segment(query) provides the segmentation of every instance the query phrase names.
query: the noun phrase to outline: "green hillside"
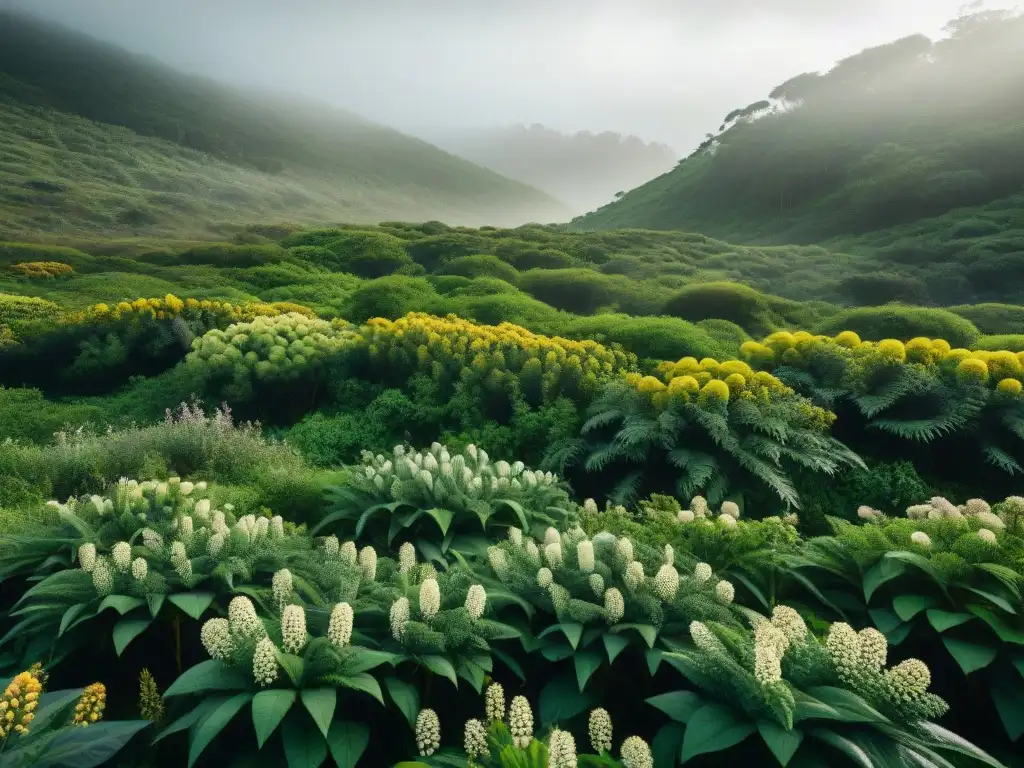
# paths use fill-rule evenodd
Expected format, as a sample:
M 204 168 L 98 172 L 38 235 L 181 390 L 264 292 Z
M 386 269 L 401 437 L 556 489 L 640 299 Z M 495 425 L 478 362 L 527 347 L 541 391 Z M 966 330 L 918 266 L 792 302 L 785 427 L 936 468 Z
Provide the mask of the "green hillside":
M 0 218 L 7 235 L 35 231 L 83 232 L 139 229 L 196 233 L 196 222 L 250 221 L 259 214 L 284 216 L 312 223 L 347 219 L 442 218 L 455 222 L 508 224 L 563 218 L 567 212 L 549 196 L 396 131 L 324 105 L 297 99 L 247 94 L 172 70 L 157 62 L 20 14 L 0 13 Z
M 766 99 L 730 113 L 721 127 L 675 169 L 576 222 L 581 229 L 633 227 L 698 231 L 732 241 L 766 243 L 842 243 L 851 250 L 914 246 L 917 256 L 893 260 L 902 264 L 949 260 L 941 241 L 950 240 L 963 252 L 963 239 L 985 235 L 988 241 L 970 244 L 970 263 L 1017 257 L 1024 251 L 1024 101 L 1014 95 L 1024 92 L 1024 16 L 989 11 L 951 21 L 949 37 L 935 42 L 917 34 L 843 59 L 825 74 L 804 73 L 773 89 Z

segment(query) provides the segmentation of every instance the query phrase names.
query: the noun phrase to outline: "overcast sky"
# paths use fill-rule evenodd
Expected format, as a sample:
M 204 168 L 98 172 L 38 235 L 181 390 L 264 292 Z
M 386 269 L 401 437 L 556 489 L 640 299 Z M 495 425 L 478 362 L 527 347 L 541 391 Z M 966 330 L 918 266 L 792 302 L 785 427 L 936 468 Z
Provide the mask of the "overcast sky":
M 0 0 L 0 7 L 25 7 L 136 51 L 147 52 L 176 67 L 234 83 L 292 90 L 327 100 L 403 130 L 428 136 L 455 128 L 537 122 L 563 131 L 612 130 L 666 143 L 684 155 L 732 109 L 763 98 L 773 86 L 802 71 L 826 69 L 837 59 L 918 31 L 934 38 L 965 0 Z

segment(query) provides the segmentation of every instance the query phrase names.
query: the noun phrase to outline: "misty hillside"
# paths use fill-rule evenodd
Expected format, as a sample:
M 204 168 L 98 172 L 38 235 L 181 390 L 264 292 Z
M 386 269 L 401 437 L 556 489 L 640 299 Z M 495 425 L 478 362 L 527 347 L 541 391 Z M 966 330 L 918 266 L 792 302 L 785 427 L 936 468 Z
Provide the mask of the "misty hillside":
M 487 129 L 435 138 L 439 145 L 476 163 L 543 190 L 572 206 L 575 212 L 587 211 L 613 200 L 616 194 L 632 188 L 671 169 L 679 158 L 669 146 L 611 132 L 565 134 L 538 124 Z
M 161 196 L 187 195 L 178 202 L 203 209 L 206 220 L 247 218 L 274 212 L 309 221 L 397 218 L 437 218 L 468 223 L 516 223 L 563 218 L 567 212 L 551 197 L 409 136 L 342 111 L 302 99 L 246 94 L 207 80 L 187 76 L 152 60 L 24 15 L 0 12 L 0 130 L 4 139 L 0 153 L 0 219 L 46 216 L 43 205 L 68 227 L 131 222 L 154 224 L 173 212 Z M 96 203 L 96 196 L 108 198 L 102 207 Z
M 830 241 L 892 230 L 893 236 L 872 235 L 872 245 L 914 249 L 908 260 L 927 261 L 930 244 L 986 235 L 990 240 L 970 257 L 975 261 L 1024 251 L 1024 70 L 1024 16 L 989 11 L 960 18 L 948 25 L 949 37 L 934 42 L 918 34 L 843 59 L 825 74 L 803 73 L 776 87 L 764 99 L 732 111 L 714 134 L 676 168 L 575 223 L 584 228 L 633 227 L 692 230 L 727 239 L 763 243 L 801 243 Z M 978 243 L 959 243 L 960 252 Z

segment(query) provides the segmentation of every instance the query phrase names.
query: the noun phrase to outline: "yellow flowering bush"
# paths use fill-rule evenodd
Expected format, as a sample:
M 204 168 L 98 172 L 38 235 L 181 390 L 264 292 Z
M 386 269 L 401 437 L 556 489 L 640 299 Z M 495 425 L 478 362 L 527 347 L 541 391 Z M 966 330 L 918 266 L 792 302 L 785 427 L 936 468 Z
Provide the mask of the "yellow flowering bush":
M 10 270 L 22 276 L 30 278 L 49 278 L 68 275 L 73 273 L 74 269 L 71 265 L 60 262 L 43 261 L 41 262 L 22 262 L 10 265 Z

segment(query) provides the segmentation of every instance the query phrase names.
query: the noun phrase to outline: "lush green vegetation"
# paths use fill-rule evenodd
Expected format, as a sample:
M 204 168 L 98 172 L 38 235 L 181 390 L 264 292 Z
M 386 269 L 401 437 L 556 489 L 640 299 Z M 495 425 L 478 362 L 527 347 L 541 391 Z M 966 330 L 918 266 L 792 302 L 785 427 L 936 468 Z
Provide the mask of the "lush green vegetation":
M 1019 100 L 1005 98 L 1024 84 L 1024 62 L 1017 42 L 1024 33 L 1024 16 L 983 11 L 951 22 L 950 37 L 933 42 L 919 34 L 845 58 L 825 74 L 805 73 L 777 86 L 765 100 L 732 112 L 721 128 L 675 169 L 575 223 L 586 229 L 633 227 L 694 230 L 732 241 L 763 243 L 816 243 L 861 257 L 844 279 L 843 288 L 854 304 L 900 302 L 957 304 L 966 290 L 978 300 L 1001 301 L 1023 289 L 1018 264 L 1024 249 L 1021 154 L 1024 114 Z
M 195 78 L 73 32 L 9 12 L 0 13 L 0 236 L 15 237 L 38 233 L 166 233 L 204 237 L 222 225 L 278 216 L 311 223 L 392 218 L 439 218 L 468 223 L 561 219 L 567 214 L 553 198 L 404 134 L 320 104 L 253 96 Z

